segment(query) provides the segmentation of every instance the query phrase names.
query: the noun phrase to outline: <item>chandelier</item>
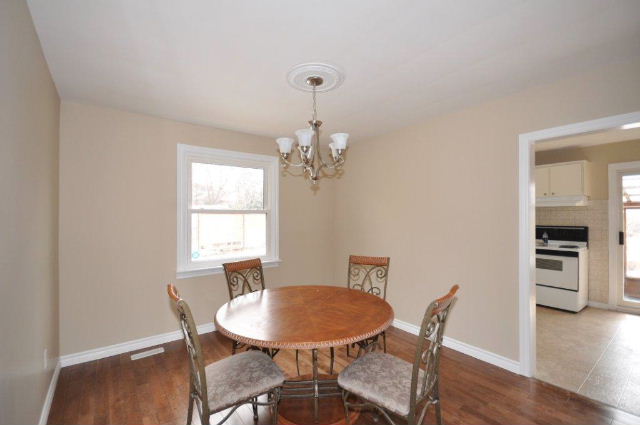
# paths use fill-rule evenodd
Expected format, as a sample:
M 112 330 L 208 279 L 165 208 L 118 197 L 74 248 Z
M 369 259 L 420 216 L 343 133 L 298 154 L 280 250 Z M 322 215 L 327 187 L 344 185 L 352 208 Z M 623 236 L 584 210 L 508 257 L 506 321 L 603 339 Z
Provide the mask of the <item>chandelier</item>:
M 330 161 L 324 162 L 320 148 L 320 128 L 323 122 L 317 119 L 317 92 L 326 91 L 336 88 L 342 81 L 342 74 L 332 65 L 314 63 L 312 64 L 302 64 L 293 68 L 288 77 L 290 84 L 295 88 L 312 93 L 312 118 L 308 122 L 310 127 L 296 130 L 297 144 L 292 137 L 280 137 L 276 139 L 280 154 L 280 161 L 283 168 L 292 167 L 301 168 L 305 177 L 309 179 L 313 184 L 317 184 L 320 177 L 339 174 L 345 161 L 345 155 L 349 133 L 336 133 L 329 135 L 332 141 L 329 145 L 330 151 Z M 299 160 L 294 163 L 290 159 L 294 144 L 298 152 Z

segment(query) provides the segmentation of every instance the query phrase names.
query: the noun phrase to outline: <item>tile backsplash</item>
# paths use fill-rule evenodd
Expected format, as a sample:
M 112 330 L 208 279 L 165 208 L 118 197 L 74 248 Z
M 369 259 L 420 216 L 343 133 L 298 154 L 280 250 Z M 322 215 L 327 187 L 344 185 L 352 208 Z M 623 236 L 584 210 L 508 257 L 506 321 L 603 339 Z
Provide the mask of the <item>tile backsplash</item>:
M 609 260 L 608 245 L 608 200 L 594 200 L 584 207 L 536 207 L 536 225 L 545 225 L 589 226 L 589 300 L 601 303 L 608 303 L 609 286 L 608 275 Z

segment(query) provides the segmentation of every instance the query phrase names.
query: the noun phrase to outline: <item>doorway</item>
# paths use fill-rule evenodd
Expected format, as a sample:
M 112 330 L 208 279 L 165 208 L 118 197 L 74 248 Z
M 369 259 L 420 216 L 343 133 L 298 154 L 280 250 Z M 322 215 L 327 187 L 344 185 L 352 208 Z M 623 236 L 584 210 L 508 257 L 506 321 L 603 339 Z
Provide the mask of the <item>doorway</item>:
M 519 230 L 518 256 L 519 260 L 519 345 L 520 373 L 525 376 L 532 377 L 536 370 L 536 289 L 535 278 L 536 274 L 535 217 L 536 196 L 535 175 L 535 158 L 534 145 L 539 142 L 547 141 L 552 139 L 584 134 L 618 128 L 631 128 L 640 127 L 640 111 L 619 115 L 522 134 L 518 138 Z
M 621 135 L 640 130 L 640 114 L 636 113 L 545 130 L 521 136 L 520 215 L 520 255 L 520 281 L 521 369 L 523 373 L 638 415 L 637 397 L 640 386 L 640 368 L 634 361 L 640 353 L 640 342 L 635 336 L 640 330 L 640 316 L 611 311 L 618 308 L 618 302 L 612 305 L 611 288 L 613 281 L 607 277 L 611 269 L 619 270 L 620 280 L 616 294 L 629 310 L 632 302 L 640 307 L 640 297 L 635 298 L 633 282 L 640 281 L 640 163 L 639 158 L 640 133 L 627 138 L 618 139 Z M 588 283 L 577 278 L 576 292 L 577 308 L 570 301 L 570 290 L 561 285 L 550 285 L 536 270 L 560 264 L 546 264 L 543 257 L 556 249 L 566 254 L 578 251 L 578 262 L 587 266 L 579 269 L 578 276 L 588 276 Z M 609 249 L 614 238 L 621 265 L 609 267 Z M 619 214 L 608 214 L 614 193 L 619 195 L 616 203 Z M 611 232 L 608 222 L 614 215 L 618 218 L 615 232 Z M 588 298 L 583 300 L 578 296 L 580 288 L 588 288 Z M 615 179 L 608 179 L 609 163 L 615 171 Z M 585 237 L 573 234 L 579 228 L 584 229 Z M 524 158 L 530 167 L 523 173 Z M 637 160 L 633 164 L 620 161 Z M 540 234 L 536 239 L 536 223 Z M 556 292 L 550 295 L 549 286 Z M 579 260 L 585 250 L 584 261 Z M 527 336 L 528 325 L 532 328 Z
M 610 290 L 609 303 L 623 309 L 640 309 L 640 161 L 614 164 L 609 165 L 609 185 L 611 194 L 609 207 L 610 227 L 610 279 L 612 283 Z

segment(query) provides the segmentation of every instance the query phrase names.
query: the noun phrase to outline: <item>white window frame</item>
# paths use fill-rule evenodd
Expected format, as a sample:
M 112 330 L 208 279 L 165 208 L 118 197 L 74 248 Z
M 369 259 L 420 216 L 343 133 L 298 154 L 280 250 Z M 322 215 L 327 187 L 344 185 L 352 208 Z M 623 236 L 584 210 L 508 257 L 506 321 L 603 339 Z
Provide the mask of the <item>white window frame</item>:
M 220 273 L 224 270 L 221 263 L 242 260 L 248 257 L 239 257 L 230 259 L 202 262 L 193 262 L 190 255 L 191 237 L 191 164 L 195 162 L 252 168 L 260 168 L 264 170 L 264 210 L 266 214 L 266 244 L 267 252 L 261 259 L 264 267 L 270 267 L 277 266 L 281 261 L 279 257 L 279 222 L 278 218 L 279 170 L 278 157 L 181 144 L 177 144 L 177 269 L 176 274 L 179 279 Z

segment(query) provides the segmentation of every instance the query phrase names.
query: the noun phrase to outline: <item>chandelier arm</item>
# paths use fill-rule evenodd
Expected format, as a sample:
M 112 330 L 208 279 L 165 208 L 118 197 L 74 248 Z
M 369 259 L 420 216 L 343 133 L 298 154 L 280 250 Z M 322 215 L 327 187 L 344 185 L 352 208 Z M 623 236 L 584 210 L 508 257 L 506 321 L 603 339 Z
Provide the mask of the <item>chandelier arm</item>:
M 303 168 L 308 168 L 309 164 L 304 162 L 303 157 L 303 153 L 298 150 L 299 163 L 295 163 L 293 162 L 288 159 L 289 155 L 290 154 L 286 154 L 286 155 L 281 153 L 280 158 L 281 164 L 284 168 L 284 166 L 288 166 L 300 168 L 305 167 Z
M 294 167 L 304 167 L 305 165 L 302 161 L 298 163 L 294 163 L 286 159 L 281 156 L 280 159 L 283 164 L 284 162 L 284 165 Z
M 314 144 L 315 152 L 313 153 L 317 153 L 318 160 L 320 165 L 318 167 L 316 171 L 319 172 L 323 168 L 331 169 L 335 169 L 339 167 L 344 163 L 344 159 L 342 156 L 337 160 L 333 157 L 331 164 L 327 164 L 323 159 L 319 143 L 319 126 L 315 123 L 319 122 L 314 119 L 311 121 L 315 136 Z M 314 158 L 314 164 L 315 162 L 315 156 Z
M 341 157 L 337 160 L 333 160 L 332 164 L 323 164 L 325 169 L 326 168 L 329 169 L 336 170 L 340 169 L 344 163 L 344 159 Z

